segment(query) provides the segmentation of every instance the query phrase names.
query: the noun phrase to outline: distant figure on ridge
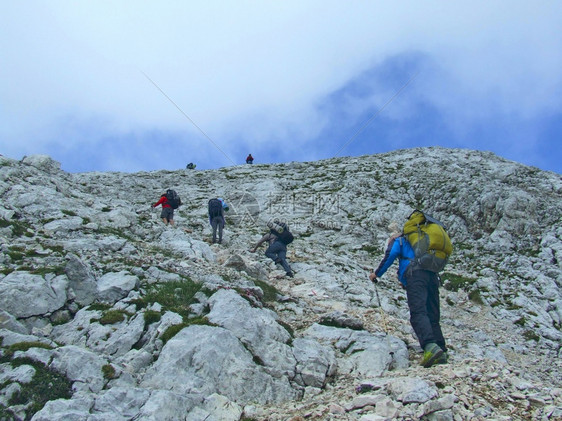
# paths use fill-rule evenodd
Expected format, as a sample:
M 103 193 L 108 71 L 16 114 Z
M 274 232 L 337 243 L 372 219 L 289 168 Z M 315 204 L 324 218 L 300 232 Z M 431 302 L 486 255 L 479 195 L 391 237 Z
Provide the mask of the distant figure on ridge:
M 218 243 L 222 244 L 223 231 L 225 224 L 224 212 L 229 210 L 228 204 L 221 198 L 214 198 L 209 200 L 208 204 L 208 208 L 209 222 L 212 227 L 212 242 L 213 244 L 217 242 L 217 228 L 218 230 Z
M 196 164 L 195 164 L 191 162 L 190 163 L 186 165 L 186 169 L 194 169 L 196 168 Z
M 392 232 L 383 258 L 378 267 L 369 277 L 372 282 L 376 283 L 397 258 L 399 259 L 398 278 L 406 292 L 412 327 L 424 352 L 420 364 L 425 367 L 429 367 L 435 364 L 444 364 L 448 362 L 447 348 L 440 324 L 440 315 L 439 290 L 440 279 L 438 273 L 445 265 L 452 250 L 452 245 L 448 236 L 440 222 L 417 210 L 410 215 L 402 232 L 396 222 L 391 223 L 388 228 Z
M 249 164 L 253 164 L 253 160 L 254 160 L 253 156 L 250 154 L 249 154 L 246 159 L 246 163 Z
M 250 251 L 250 252 L 254 253 L 261 244 L 267 241 L 269 245 L 265 252 L 265 255 L 273 260 L 277 264 L 281 264 L 286 273 L 287 276 L 292 277 L 294 276 L 293 272 L 286 259 L 287 245 L 291 243 L 294 238 L 287 225 L 277 219 L 275 219 L 267 223 L 269 230 Z
M 177 209 L 181 204 L 181 200 L 177 194 L 175 190 L 169 189 L 165 192 L 167 193 L 162 194 L 160 198 L 156 203 L 152 204 L 152 209 L 162 204 L 162 209 L 160 217 L 166 225 L 170 224 L 170 225 L 174 226 L 174 209 Z

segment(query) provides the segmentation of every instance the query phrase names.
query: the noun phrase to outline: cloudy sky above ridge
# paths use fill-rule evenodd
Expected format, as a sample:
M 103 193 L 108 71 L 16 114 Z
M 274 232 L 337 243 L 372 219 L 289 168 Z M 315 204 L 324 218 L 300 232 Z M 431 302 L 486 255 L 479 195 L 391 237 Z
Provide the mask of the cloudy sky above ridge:
M 273 1 L 92 1 L 0 2 L 0 154 L 17 159 L 36 153 L 52 155 L 66 171 L 144 171 L 185 168 L 186 163 L 195 162 L 200 170 L 242 164 L 250 151 L 257 163 L 309 161 L 340 156 L 355 156 L 421 146 L 439 146 L 492 151 L 505 158 L 562 174 L 562 24 L 562 1 L 521 1 L 421 2 L 301 0 Z

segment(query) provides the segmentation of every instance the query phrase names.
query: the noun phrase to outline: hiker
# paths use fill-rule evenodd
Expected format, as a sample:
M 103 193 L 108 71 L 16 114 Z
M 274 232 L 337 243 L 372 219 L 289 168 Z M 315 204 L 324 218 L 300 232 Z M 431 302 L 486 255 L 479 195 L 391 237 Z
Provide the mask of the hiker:
M 214 198 L 209 200 L 208 205 L 208 209 L 209 221 L 212 227 L 212 242 L 213 244 L 217 242 L 217 228 L 218 230 L 218 243 L 222 245 L 223 230 L 225 223 L 224 212 L 229 210 L 228 204 L 221 198 Z
M 166 225 L 170 224 L 170 225 L 174 226 L 174 220 L 173 218 L 174 214 L 174 210 L 167 196 L 167 193 L 163 193 L 157 202 L 152 204 L 152 208 L 158 207 L 157 206 L 162 204 L 162 210 L 160 216 L 165 224 Z
M 287 248 L 287 244 L 292 243 L 293 237 L 286 224 L 282 223 L 277 219 L 268 222 L 267 225 L 270 231 L 263 236 L 250 251 L 252 253 L 256 252 L 257 248 L 267 241 L 269 245 L 264 254 L 271 259 L 277 264 L 281 264 L 286 273 L 287 276 L 291 277 L 295 276 L 286 259 Z
M 370 274 L 370 280 L 375 283 L 387 270 L 397 258 L 399 259 L 398 278 L 406 292 L 408 305 L 410 313 L 410 322 L 418 339 L 420 345 L 424 352 L 421 362 L 422 366 L 429 367 L 435 364 L 445 364 L 447 360 L 447 349 L 440 325 L 439 285 L 440 281 L 438 274 L 434 272 L 414 267 L 417 263 L 412 263 L 415 256 L 413 248 L 401 231 L 397 223 L 393 222 L 388 227 L 392 234 L 389 239 L 387 248 L 383 259 L 376 270 Z
M 191 162 L 186 165 L 186 169 L 195 169 L 196 167 L 197 166 L 193 163 Z
M 246 163 L 249 164 L 253 164 L 253 162 L 254 158 L 252 157 L 251 152 L 246 159 Z

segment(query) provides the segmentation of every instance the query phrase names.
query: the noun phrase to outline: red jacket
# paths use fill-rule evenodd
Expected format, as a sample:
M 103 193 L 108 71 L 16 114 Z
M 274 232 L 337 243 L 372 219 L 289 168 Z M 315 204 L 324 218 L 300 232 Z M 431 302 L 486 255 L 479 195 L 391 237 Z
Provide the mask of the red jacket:
M 166 207 L 170 208 L 171 206 L 168 202 L 168 200 L 166 196 L 165 195 L 158 199 L 160 200 L 151 206 L 155 207 L 161 204 L 163 208 Z

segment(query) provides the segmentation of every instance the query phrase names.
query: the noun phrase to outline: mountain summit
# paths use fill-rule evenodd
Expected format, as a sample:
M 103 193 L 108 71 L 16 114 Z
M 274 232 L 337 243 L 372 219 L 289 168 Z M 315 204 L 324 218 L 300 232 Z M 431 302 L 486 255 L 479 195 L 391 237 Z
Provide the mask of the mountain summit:
M 402 150 L 376 155 L 271 165 L 245 165 L 205 171 L 189 170 L 124 173 L 66 173 L 49 156 L 33 155 L 18 161 L 0 156 L 0 359 L 0 419 L 153 420 L 377 420 L 562 419 L 562 176 L 500 158 L 489 152 L 432 147 Z M 392 221 L 402 225 L 413 209 L 420 209 L 445 222 L 455 250 L 441 277 L 441 321 L 449 348 L 449 364 L 424 368 L 419 365 L 421 351 L 411 328 L 406 298 L 392 267 L 376 286 L 367 277 L 382 258 Z M 288 246 L 288 260 L 295 273 L 292 279 L 260 251 L 249 251 L 268 229 L 266 223 L 276 217 L 287 223 L 296 240 Z M 219 196 L 229 204 L 222 244 L 212 244 L 206 203 Z M 150 206 L 168 189 L 177 190 L 183 204 L 175 211 L 175 226 L 164 226 L 159 211 Z

